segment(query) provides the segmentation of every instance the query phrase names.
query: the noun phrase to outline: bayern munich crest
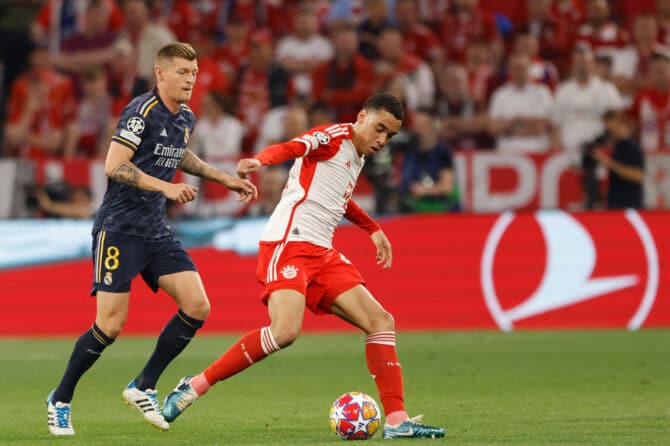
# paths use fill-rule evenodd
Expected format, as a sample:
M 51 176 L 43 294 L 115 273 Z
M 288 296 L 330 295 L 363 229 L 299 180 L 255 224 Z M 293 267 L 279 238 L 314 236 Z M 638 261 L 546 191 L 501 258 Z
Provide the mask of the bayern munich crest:
M 298 268 L 292 265 L 286 265 L 280 271 L 283 277 L 287 279 L 292 279 L 296 277 L 297 277 Z

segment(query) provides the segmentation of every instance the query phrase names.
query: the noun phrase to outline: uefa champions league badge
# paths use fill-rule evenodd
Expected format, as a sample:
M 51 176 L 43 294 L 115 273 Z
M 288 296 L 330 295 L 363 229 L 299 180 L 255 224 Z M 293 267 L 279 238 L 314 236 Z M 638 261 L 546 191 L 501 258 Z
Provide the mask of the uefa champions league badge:
M 328 134 L 323 132 L 318 131 L 313 133 L 313 135 L 321 145 L 325 145 L 329 143 L 331 139 L 329 135 Z
M 127 122 L 126 126 L 128 130 L 137 135 L 143 134 L 142 133 L 145 127 L 145 124 L 143 120 L 139 117 L 135 116 L 135 117 L 130 118 Z

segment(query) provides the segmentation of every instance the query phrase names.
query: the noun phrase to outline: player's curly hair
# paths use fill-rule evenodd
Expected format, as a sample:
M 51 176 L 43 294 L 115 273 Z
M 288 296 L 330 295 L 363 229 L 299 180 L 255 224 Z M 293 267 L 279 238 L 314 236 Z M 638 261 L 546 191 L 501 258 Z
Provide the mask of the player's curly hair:
M 386 93 L 377 93 L 368 98 L 363 105 L 363 109 L 368 110 L 376 110 L 374 111 L 384 110 L 390 113 L 398 120 L 403 121 L 405 115 L 403 107 L 399 100 L 393 95 Z
M 157 59 L 170 59 L 175 57 L 185 59 L 191 61 L 196 59 L 197 55 L 194 49 L 190 44 L 182 42 L 173 42 L 162 47 L 159 51 L 157 55 Z

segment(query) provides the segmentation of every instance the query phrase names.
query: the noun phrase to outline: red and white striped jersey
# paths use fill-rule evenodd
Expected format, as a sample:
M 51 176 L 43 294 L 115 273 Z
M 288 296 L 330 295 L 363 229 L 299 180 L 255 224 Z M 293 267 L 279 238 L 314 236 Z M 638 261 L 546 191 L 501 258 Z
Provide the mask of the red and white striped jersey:
M 308 242 L 327 248 L 331 248 L 334 231 L 344 215 L 359 175 L 364 165 L 364 157 L 359 155 L 353 143 L 350 124 L 334 124 L 316 127 L 286 143 L 269 147 L 255 156 L 265 164 L 276 164 L 279 152 L 289 152 L 296 158 L 280 201 L 273 212 L 261 238 L 262 241 L 297 241 Z

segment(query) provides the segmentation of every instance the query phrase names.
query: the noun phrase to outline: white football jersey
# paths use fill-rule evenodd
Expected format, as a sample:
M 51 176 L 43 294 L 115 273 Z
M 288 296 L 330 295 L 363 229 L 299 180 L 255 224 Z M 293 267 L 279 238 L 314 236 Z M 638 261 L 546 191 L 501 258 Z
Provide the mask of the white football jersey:
M 305 149 L 303 156 L 296 159 L 289 173 L 289 177 L 280 201 L 273 212 L 261 237 L 261 241 L 299 241 L 308 242 L 331 249 L 334 231 L 344 214 L 359 175 L 364 165 L 364 157 L 358 154 L 351 138 L 351 124 L 336 124 L 316 127 L 291 141 L 302 143 Z

